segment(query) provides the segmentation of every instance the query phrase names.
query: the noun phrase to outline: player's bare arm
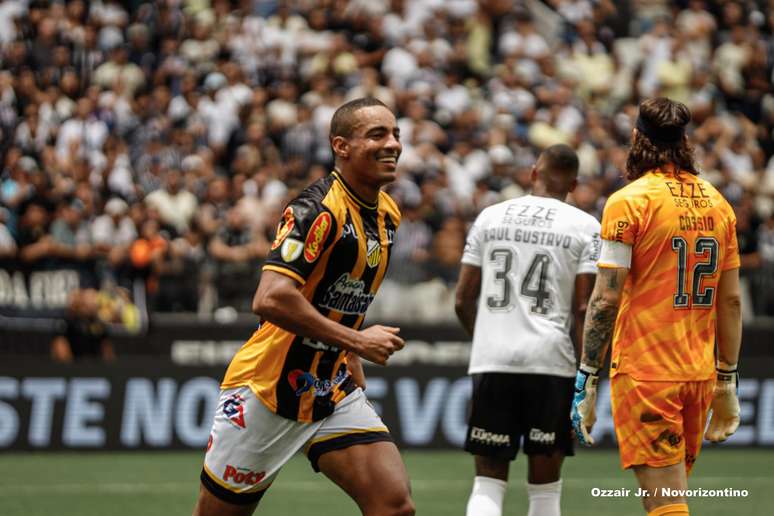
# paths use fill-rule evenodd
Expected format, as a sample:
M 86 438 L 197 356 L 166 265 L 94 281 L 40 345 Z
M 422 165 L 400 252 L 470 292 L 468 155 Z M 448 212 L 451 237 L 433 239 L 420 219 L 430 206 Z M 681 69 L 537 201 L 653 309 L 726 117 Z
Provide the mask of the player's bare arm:
M 481 282 L 481 268 L 467 264 L 462 264 L 459 279 L 456 290 L 455 307 L 455 311 L 459 320 L 469 335 L 473 335 L 475 324 L 477 309 L 477 300 L 480 292 Z
M 741 345 L 742 330 L 741 299 L 739 279 L 739 268 L 722 271 L 718 286 L 717 315 L 717 341 L 718 361 L 728 364 L 737 364 Z
M 625 281 L 628 274 L 628 269 L 622 268 L 600 268 L 588 306 L 584 325 L 583 338 L 583 349 L 580 363 L 596 368 L 601 368 L 610 345 Z
M 738 385 L 737 367 L 741 343 L 742 328 L 740 287 L 739 282 L 739 268 L 734 268 L 722 272 L 718 285 L 717 296 L 717 379 L 713 396 L 711 418 L 705 434 L 706 439 L 713 442 L 722 442 L 735 433 L 740 423 L 740 410 L 737 393 Z
M 353 352 L 368 360 L 381 365 L 385 365 L 390 356 L 404 346 L 404 341 L 397 335 L 399 328 L 377 325 L 358 331 L 340 324 L 325 317 L 308 301 L 298 289 L 299 284 L 293 279 L 283 274 L 267 270 L 263 274 L 252 304 L 253 312 L 282 328 L 295 334 L 300 335 Z
M 365 391 L 366 389 L 366 383 L 365 374 L 363 368 L 362 362 L 359 355 L 353 353 L 348 355 L 347 361 L 347 365 L 349 370 L 352 375 L 353 380 L 355 384 Z
M 595 279 L 595 275 L 591 274 L 577 274 L 575 279 L 573 295 L 574 337 L 575 344 L 578 357 L 582 353 L 583 347 L 583 330 L 585 322 L 585 318 L 591 294 L 593 290 Z

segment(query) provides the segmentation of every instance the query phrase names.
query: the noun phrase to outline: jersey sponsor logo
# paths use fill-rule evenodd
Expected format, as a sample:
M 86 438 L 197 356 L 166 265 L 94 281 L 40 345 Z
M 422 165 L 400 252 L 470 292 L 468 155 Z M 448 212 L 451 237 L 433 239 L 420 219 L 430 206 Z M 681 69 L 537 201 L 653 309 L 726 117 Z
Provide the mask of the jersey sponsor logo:
M 354 224 L 350 222 L 351 223 L 347 223 L 343 226 L 342 233 L 342 238 L 351 237 L 355 239 L 359 239 L 356 228 L 355 228 Z
M 246 428 L 244 417 L 244 399 L 239 393 L 234 393 L 225 400 L 223 406 L 223 413 L 231 423 L 243 429 Z
M 317 397 L 328 395 L 335 387 L 343 382 L 347 376 L 347 371 L 346 366 L 342 364 L 333 380 L 325 379 L 321 379 L 309 372 L 296 369 L 289 372 L 287 378 L 288 382 L 295 392 L 296 396 L 301 396 L 305 393 L 310 391 Z
M 293 262 L 299 257 L 301 253 L 304 248 L 304 244 L 300 241 L 296 239 L 292 238 L 288 238 L 282 243 L 281 252 L 282 259 L 286 262 Z
M 306 238 L 304 248 L 304 257 L 307 262 L 311 263 L 317 260 L 321 253 L 323 245 L 330 231 L 332 223 L 331 216 L 327 211 L 319 214 L 312 224 Z
M 482 428 L 476 427 L 471 427 L 471 441 L 477 441 L 487 445 L 502 446 L 509 446 L 511 443 L 509 434 L 501 434 L 490 432 Z
M 295 226 L 295 220 L 292 207 L 288 206 L 283 213 L 283 217 L 278 226 L 275 238 L 271 246 L 271 250 L 276 250 L 282 243 Z
M 555 440 L 555 432 L 544 432 L 536 428 L 531 428 L 529 434 L 529 440 L 533 442 L 544 444 L 554 444 Z
M 381 247 L 380 243 L 376 240 L 369 238 L 367 242 L 367 257 L 366 261 L 369 267 L 372 268 L 376 267 L 379 264 L 381 256 Z
M 327 288 L 319 303 L 319 307 L 326 308 L 346 314 L 356 314 L 360 315 L 364 314 L 374 298 L 374 294 L 370 292 L 365 292 L 365 282 L 361 280 L 351 277 L 349 273 L 344 273 L 332 284 Z
M 223 480 L 238 484 L 256 485 L 262 480 L 263 480 L 266 475 L 265 471 L 258 472 L 252 471 L 247 468 L 233 466 L 229 464 L 227 464 L 223 476 Z

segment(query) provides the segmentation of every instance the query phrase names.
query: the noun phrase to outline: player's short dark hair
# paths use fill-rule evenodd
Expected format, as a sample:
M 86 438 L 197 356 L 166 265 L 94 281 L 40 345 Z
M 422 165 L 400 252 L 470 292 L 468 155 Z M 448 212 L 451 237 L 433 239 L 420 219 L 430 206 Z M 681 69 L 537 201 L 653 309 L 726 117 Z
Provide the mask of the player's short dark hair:
M 334 113 L 331 121 L 329 137 L 331 140 L 337 136 L 348 138 L 352 136 L 356 125 L 355 113 L 362 108 L 374 106 L 382 106 L 389 109 L 387 105 L 381 101 L 373 97 L 363 97 L 347 102 L 339 107 Z
M 682 103 L 663 97 L 645 99 L 639 106 L 639 116 L 637 122 L 637 129 L 626 161 L 626 175 L 629 180 L 637 179 L 647 172 L 669 164 L 675 165 L 675 174 L 684 171 L 697 175 L 698 171 L 695 163 L 694 152 L 685 135 L 685 128 L 691 120 L 691 113 L 687 106 Z
M 577 173 L 579 166 L 579 159 L 576 153 L 570 146 L 563 144 L 556 144 L 545 149 L 541 154 L 543 165 L 547 170 L 563 173 Z

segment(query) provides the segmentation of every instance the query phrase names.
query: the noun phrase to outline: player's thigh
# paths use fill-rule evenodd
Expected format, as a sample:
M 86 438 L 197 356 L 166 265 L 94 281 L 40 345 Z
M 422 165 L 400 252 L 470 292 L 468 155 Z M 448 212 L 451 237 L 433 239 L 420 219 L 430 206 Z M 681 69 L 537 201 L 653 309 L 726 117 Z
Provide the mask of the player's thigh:
M 476 476 L 481 476 L 498 479 L 498 480 L 507 481 L 509 473 L 510 461 L 508 460 L 478 455 L 474 455 L 475 472 Z
M 524 409 L 522 413 L 524 428 L 524 451 L 529 457 L 528 482 L 538 484 L 554 482 L 559 479 L 564 456 L 574 456 L 574 449 L 570 417 L 569 416 L 574 390 L 572 378 L 535 374 L 533 375 L 521 375 L 525 394 Z
M 502 373 L 484 373 L 473 375 L 473 388 L 470 414 L 464 449 L 475 456 L 483 458 L 480 462 L 484 468 L 502 470 L 494 464 L 507 463 L 515 459 L 519 448 L 523 429 L 520 420 L 523 413 L 521 405 L 525 393 L 520 392 L 521 386 L 518 375 Z M 502 478 L 498 475 L 492 478 Z M 479 465 L 479 458 L 475 461 Z
M 229 503 L 217 497 L 213 494 L 201 483 L 197 501 L 192 516 L 250 516 L 255 512 L 258 502 L 242 504 Z
M 399 452 L 394 443 L 385 441 L 366 444 L 354 445 L 347 448 L 329 452 L 320 457 L 318 463 L 320 471 L 345 491 L 358 505 L 365 515 L 410 515 L 414 513 L 413 503 L 411 499 L 408 475 Z
M 216 508 L 233 506 L 234 514 L 246 514 L 244 506 L 255 507 L 282 467 L 308 440 L 322 423 L 304 424 L 284 418 L 273 413 L 261 403 L 247 386 L 222 391 L 215 415 L 202 471 L 200 476 L 203 489 L 197 505 L 201 515 L 220 514 Z M 216 503 L 213 497 L 221 502 Z
M 633 466 L 633 470 L 640 486 L 648 495 L 642 498 L 645 509 L 649 512 L 660 506 L 679 503 L 686 503 L 686 497 L 673 494 L 678 490 L 687 490 L 687 477 L 684 463 L 680 462 L 669 466 L 655 467 L 644 465 Z
M 685 466 L 689 476 L 694 463 L 700 453 L 709 410 L 712 402 L 715 384 L 715 379 L 702 381 L 686 382 L 683 391 L 683 411 L 685 450 Z
M 627 468 L 639 465 L 645 465 L 655 468 L 659 468 L 685 462 L 685 445 L 684 426 L 682 413 L 683 403 L 681 396 L 682 382 L 648 381 L 638 381 L 625 374 L 617 374 L 611 380 L 611 395 L 612 413 L 619 449 L 622 467 Z
M 322 472 L 343 489 L 356 501 L 365 514 L 411 514 L 413 510 L 410 494 L 408 476 L 400 454 L 394 444 L 387 428 L 367 400 L 362 390 L 356 389 L 337 405 L 332 415 L 325 419 L 308 444 L 306 453 L 314 469 Z

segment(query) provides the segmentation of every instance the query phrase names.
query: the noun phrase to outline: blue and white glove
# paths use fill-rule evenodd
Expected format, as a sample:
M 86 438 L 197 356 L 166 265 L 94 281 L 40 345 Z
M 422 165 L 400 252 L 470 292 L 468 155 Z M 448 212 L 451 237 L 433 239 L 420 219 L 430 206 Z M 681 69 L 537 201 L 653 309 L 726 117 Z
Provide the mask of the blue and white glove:
M 714 442 L 723 442 L 736 431 L 740 423 L 740 408 L 738 398 L 738 378 L 737 365 L 718 362 L 717 367 L 717 380 L 712 401 L 710 422 L 705 433 L 705 439 Z
M 596 408 L 597 387 L 599 380 L 598 373 L 599 369 L 585 364 L 581 364 L 576 376 L 575 387 L 575 393 L 571 410 L 571 422 L 577 438 L 580 443 L 586 446 L 594 445 L 594 441 L 590 434 L 590 432 L 596 420 L 595 408 Z

